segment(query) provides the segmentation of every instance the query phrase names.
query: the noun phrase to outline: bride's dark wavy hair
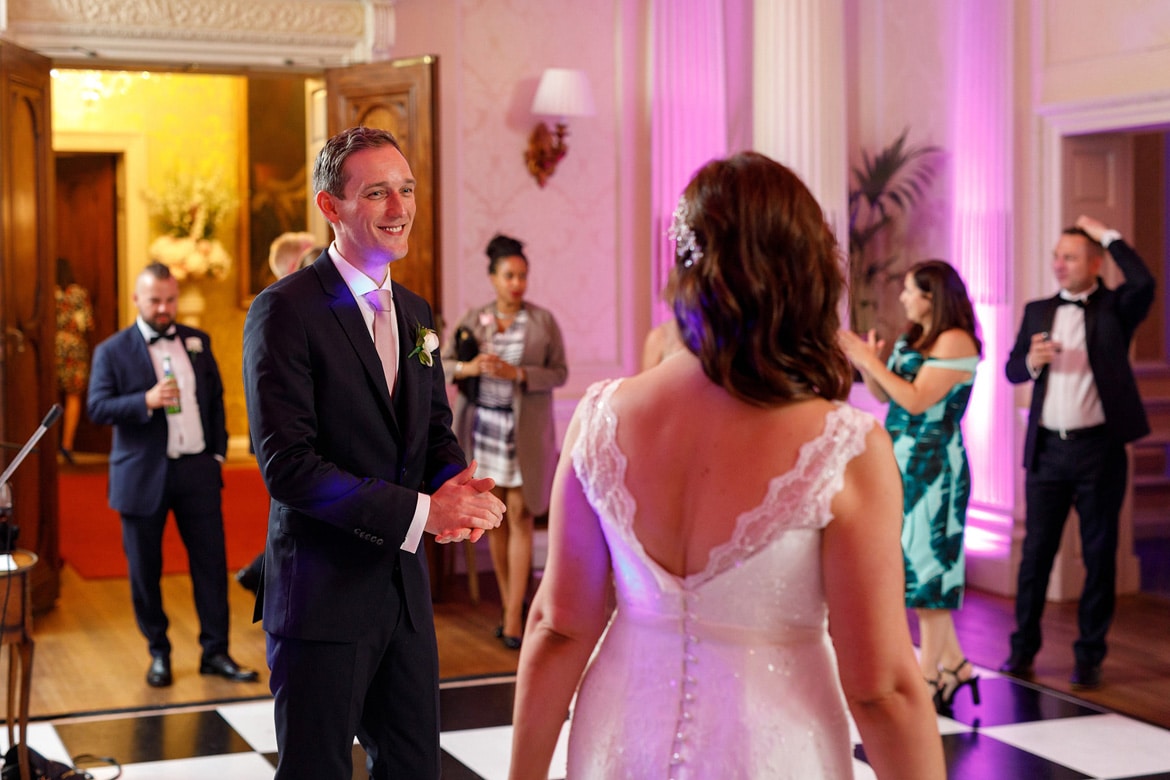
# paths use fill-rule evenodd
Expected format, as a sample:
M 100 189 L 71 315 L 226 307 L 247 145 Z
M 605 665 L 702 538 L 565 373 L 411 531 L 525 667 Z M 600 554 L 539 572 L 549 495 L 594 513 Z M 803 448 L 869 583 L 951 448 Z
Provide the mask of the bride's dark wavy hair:
M 710 162 L 698 171 L 685 189 L 681 206 L 686 224 L 694 234 L 696 252 L 685 252 L 679 259 L 674 311 L 684 343 L 700 360 L 705 374 L 737 398 L 759 406 L 774 405 L 795 398 L 813 395 L 836 401 L 847 397 L 852 381 L 850 365 L 836 341 L 839 324 L 838 303 L 844 288 L 839 247 L 818 203 L 799 178 L 786 167 L 759 153 L 747 152 Z

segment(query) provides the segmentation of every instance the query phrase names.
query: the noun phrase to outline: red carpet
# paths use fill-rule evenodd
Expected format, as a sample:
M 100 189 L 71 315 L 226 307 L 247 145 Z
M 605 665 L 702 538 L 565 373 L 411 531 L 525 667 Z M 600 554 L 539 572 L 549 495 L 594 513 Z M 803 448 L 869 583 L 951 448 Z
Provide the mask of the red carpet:
M 59 473 L 59 546 L 62 557 L 84 578 L 127 577 L 126 561 L 121 542 L 121 526 L 118 514 L 107 506 L 107 477 L 104 470 L 89 472 L 63 470 Z M 224 468 L 223 506 L 228 567 L 233 572 L 249 563 L 263 548 L 266 534 L 269 500 L 257 467 L 233 466 Z M 164 574 L 186 573 L 188 569 L 187 555 L 173 520 L 169 517 L 164 536 Z

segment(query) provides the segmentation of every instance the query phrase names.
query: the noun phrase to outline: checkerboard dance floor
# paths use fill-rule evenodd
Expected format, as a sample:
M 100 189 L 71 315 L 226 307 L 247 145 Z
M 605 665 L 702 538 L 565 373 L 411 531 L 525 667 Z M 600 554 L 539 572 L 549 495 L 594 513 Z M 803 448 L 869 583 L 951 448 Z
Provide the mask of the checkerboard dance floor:
M 973 706 L 967 692 L 961 693 L 952 717 L 939 717 L 950 780 L 1071 780 L 1075 778 L 1170 780 L 1170 732 L 980 668 L 982 705 Z M 261 780 L 272 777 L 277 757 L 270 698 L 196 707 L 60 719 L 29 724 L 28 743 L 42 754 L 60 760 L 83 753 L 113 756 L 122 763 L 124 780 Z M 511 743 L 510 717 L 514 677 L 445 681 L 441 692 L 443 767 L 444 780 L 495 780 L 506 777 Z M 857 778 L 873 778 L 860 747 L 855 749 Z M 550 778 L 563 778 L 565 729 Z M 355 778 L 366 778 L 363 752 L 355 745 Z M 113 777 L 113 769 L 91 769 L 97 780 Z M 0 733 L 0 743 L 7 750 L 6 734 Z

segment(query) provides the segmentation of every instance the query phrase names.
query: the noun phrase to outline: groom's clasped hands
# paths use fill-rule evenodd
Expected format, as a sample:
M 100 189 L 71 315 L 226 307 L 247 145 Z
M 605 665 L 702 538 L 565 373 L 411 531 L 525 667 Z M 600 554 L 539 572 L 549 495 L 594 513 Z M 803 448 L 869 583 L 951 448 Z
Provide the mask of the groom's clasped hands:
M 425 527 L 426 531 L 435 535 L 437 543 L 457 542 L 465 540 L 478 541 L 485 531 L 498 527 L 502 521 L 506 505 L 491 492 L 495 484 L 491 478 L 474 478 L 478 463 L 473 460 L 468 467 L 445 482 L 431 497 L 430 509 Z

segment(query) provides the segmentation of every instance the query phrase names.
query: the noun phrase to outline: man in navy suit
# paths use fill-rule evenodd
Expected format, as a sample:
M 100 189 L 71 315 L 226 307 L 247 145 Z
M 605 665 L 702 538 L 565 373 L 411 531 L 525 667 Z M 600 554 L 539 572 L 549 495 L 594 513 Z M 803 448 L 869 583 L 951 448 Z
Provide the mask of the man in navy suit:
M 255 682 L 258 673 L 238 666 L 228 654 L 229 619 L 226 558 L 221 504 L 222 464 L 227 446 L 222 382 L 207 333 L 175 323 L 179 286 L 168 267 L 155 261 L 138 275 L 133 299 L 139 313 L 135 324 L 111 336 L 95 348 L 86 408 L 93 423 L 114 425 L 113 444 L 109 462 L 109 505 L 120 513 L 134 612 L 152 657 L 146 678 L 149 685 L 160 688 L 172 684 L 168 622 L 161 598 L 162 537 L 168 513 L 172 511 L 188 554 L 195 604 L 200 622 L 201 673 L 218 675 L 234 681 Z M 164 364 L 170 362 L 173 377 L 164 376 Z
M 1052 566 L 1070 507 L 1077 508 L 1086 578 L 1078 608 L 1079 637 L 1074 644 L 1075 666 L 1069 681 L 1075 689 L 1098 688 L 1106 649 L 1105 638 L 1114 613 L 1118 519 L 1127 483 L 1126 444 L 1149 433 L 1149 426 L 1128 357 L 1134 331 L 1145 318 L 1154 300 L 1155 280 L 1140 257 L 1113 231 L 1097 220 L 1083 216 L 1061 235 L 1053 254 L 1053 270 L 1061 289 L 1057 296 L 1027 303 L 1016 341 L 1005 367 L 1011 383 L 1034 382 L 1025 447 L 1026 522 L 1016 599 L 1017 630 L 1011 635 L 1011 654 L 1000 670 L 1014 675 L 1028 675 L 1041 644 L 1040 624 Z M 1125 282 L 1111 291 L 1099 276 L 1106 248 L 1124 275 Z
M 244 381 L 254 447 L 271 499 L 264 569 L 257 600 L 257 617 L 266 629 L 279 754 L 276 779 L 348 780 L 352 775 L 352 745 L 355 734 L 368 754 L 367 767 L 374 780 L 403 777 L 422 780 L 439 777 L 438 657 L 426 559 L 419 539 L 425 530 L 441 542 L 476 539 L 502 521 L 503 504 L 490 493 L 493 481 L 475 478 L 453 433 L 432 312 L 425 301 L 390 279 L 391 263 L 405 256 L 416 207 L 414 176 L 394 137 L 385 131 L 358 127 L 328 139 L 314 166 L 315 202 L 333 228 L 335 240 L 309 268 L 271 284 L 256 297 L 245 320 Z

